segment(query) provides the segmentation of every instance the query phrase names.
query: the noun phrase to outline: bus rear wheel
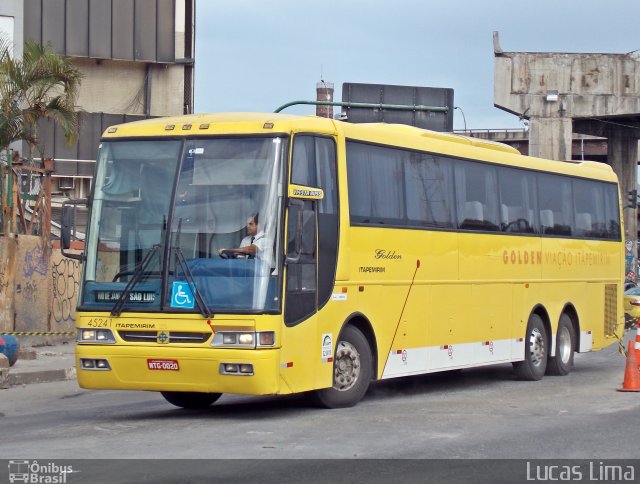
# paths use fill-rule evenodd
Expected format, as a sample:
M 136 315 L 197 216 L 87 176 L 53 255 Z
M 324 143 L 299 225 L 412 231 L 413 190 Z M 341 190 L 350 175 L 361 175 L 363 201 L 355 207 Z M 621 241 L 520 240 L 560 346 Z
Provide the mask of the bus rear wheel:
M 558 326 L 556 337 L 555 357 L 550 357 L 547 366 L 547 374 L 559 376 L 567 375 L 570 371 L 573 365 L 575 344 L 576 338 L 572 322 L 568 315 L 563 314 L 560 319 Z
M 547 336 L 545 326 L 541 317 L 536 314 L 532 314 L 529 319 L 525 337 L 525 356 L 523 361 L 515 362 L 513 364 L 514 369 L 518 378 L 522 380 L 535 381 L 542 379 L 546 371 L 548 355 L 548 351 Z
M 360 330 L 353 326 L 347 326 L 342 332 L 336 346 L 334 358 L 334 364 L 333 387 L 314 391 L 309 395 L 316 405 L 326 408 L 340 408 L 351 407 L 360 401 L 365 395 L 371 381 L 373 372 L 372 363 L 372 353 L 367 340 Z
M 189 409 L 204 409 L 210 406 L 221 397 L 222 393 L 210 393 L 188 392 L 161 392 L 162 396 L 170 403 L 178 407 Z

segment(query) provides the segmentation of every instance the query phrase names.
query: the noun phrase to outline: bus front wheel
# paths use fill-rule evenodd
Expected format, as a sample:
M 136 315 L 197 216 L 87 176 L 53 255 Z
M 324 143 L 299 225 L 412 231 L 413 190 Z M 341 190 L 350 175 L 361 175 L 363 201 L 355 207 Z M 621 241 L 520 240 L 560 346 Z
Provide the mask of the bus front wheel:
M 575 331 L 573 327 L 572 322 L 568 315 L 563 314 L 560 319 L 558 326 L 556 337 L 556 342 L 555 357 L 550 357 L 547 366 L 547 374 L 559 376 L 567 375 L 570 371 L 573 365 L 575 342 Z
M 542 379 L 546 371 L 548 355 L 548 347 L 546 330 L 542 318 L 536 314 L 532 314 L 529 319 L 525 336 L 525 356 L 523 361 L 515 362 L 513 364 L 514 369 L 518 378 L 522 380 L 535 381 Z
M 347 326 L 342 332 L 335 348 L 333 372 L 333 387 L 314 391 L 310 395 L 312 400 L 315 404 L 325 408 L 343 408 L 353 406 L 363 398 L 369 386 L 372 376 L 372 353 L 367 340 L 360 330 L 353 326 Z
M 178 407 L 189 409 L 204 409 L 210 406 L 221 397 L 221 393 L 209 393 L 187 392 L 161 392 L 162 396 L 170 403 Z

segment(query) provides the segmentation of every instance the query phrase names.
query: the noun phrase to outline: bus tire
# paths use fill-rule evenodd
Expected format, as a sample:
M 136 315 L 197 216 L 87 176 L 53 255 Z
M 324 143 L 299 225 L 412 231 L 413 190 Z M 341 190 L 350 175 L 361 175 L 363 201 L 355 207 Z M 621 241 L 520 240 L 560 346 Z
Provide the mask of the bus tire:
M 222 393 L 211 393 L 189 392 L 161 392 L 162 396 L 170 403 L 178 407 L 189 409 L 204 409 L 210 406 L 221 397 Z
M 538 381 L 544 376 L 547 364 L 548 356 L 548 341 L 545 326 L 541 317 L 536 314 L 532 314 L 529 319 L 525 336 L 525 357 L 523 361 L 514 362 L 513 366 L 517 376 L 520 380 L 534 381 Z
M 354 326 L 346 326 L 342 332 L 336 345 L 333 364 L 334 375 L 332 387 L 311 392 L 310 397 L 314 404 L 324 408 L 341 408 L 350 407 L 358 403 L 366 393 L 372 378 L 373 370 L 373 358 L 369 343 L 361 331 Z
M 556 337 L 555 357 L 550 357 L 548 361 L 546 373 L 550 375 L 563 376 L 568 374 L 571 370 L 573 366 L 575 342 L 576 341 L 575 332 L 571 319 L 567 314 L 562 314 L 558 326 Z

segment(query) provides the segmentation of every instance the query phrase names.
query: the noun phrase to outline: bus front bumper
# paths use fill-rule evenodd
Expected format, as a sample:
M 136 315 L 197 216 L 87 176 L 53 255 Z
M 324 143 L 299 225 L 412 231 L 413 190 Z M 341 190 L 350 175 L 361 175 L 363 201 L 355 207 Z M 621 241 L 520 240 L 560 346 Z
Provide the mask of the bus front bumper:
M 248 394 L 253 395 L 268 395 L 280 393 L 279 349 L 248 349 L 188 348 L 141 346 L 99 345 L 77 344 L 76 349 L 76 368 L 80 387 L 90 389 L 110 389 Z M 248 370 L 247 365 L 252 365 L 250 373 L 240 373 L 240 365 L 244 365 L 243 370 Z M 233 371 L 227 372 L 227 367 Z

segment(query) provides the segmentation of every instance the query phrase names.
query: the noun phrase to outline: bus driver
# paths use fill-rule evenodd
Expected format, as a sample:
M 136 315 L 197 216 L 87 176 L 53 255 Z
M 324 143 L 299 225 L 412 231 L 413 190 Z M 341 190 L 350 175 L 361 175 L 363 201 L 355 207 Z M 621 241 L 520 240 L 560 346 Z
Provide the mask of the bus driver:
M 267 248 L 267 240 L 263 231 L 259 230 L 259 214 L 257 213 L 248 218 L 246 226 L 247 236 L 243 238 L 238 248 L 220 248 L 218 251 L 221 257 L 226 258 L 256 258 L 254 257 L 262 258 L 262 254 Z

